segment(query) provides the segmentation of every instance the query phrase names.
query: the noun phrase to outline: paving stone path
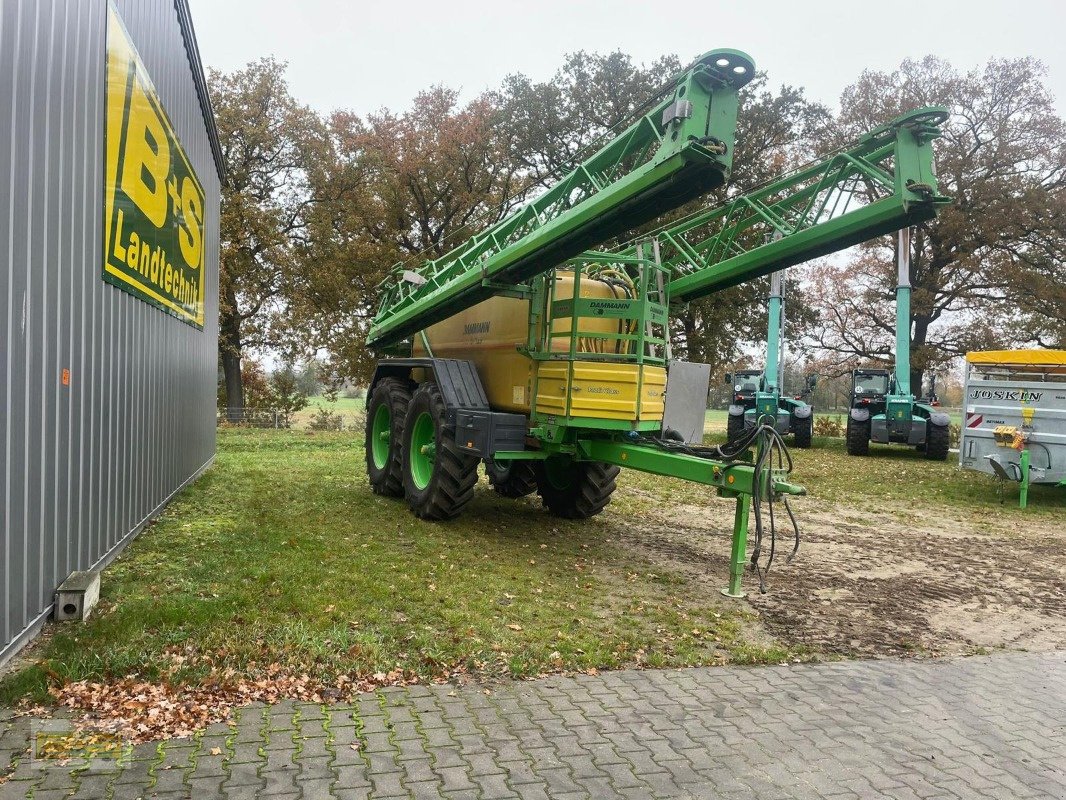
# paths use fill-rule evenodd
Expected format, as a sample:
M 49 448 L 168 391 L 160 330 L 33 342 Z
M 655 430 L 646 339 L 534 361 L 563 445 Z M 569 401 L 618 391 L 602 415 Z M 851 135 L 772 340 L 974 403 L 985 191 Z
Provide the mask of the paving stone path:
M 758 668 L 706 668 L 677 671 L 635 671 L 543 680 L 492 688 L 419 687 L 368 694 L 352 704 L 324 706 L 290 702 L 242 709 L 233 725 L 215 725 L 198 738 L 135 747 L 128 763 L 74 775 L 63 767 L 38 768 L 25 755 L 30 721 L 0 716 L 0 766 L 19 761 L 9 780 L 0 786 L 0 798 L 78 799 L 173 798 L 424 798 L 761 798 L 1066 798 L 1066 652 L 1037 654 L 1014 653 L 939 661 L 873 661 Z

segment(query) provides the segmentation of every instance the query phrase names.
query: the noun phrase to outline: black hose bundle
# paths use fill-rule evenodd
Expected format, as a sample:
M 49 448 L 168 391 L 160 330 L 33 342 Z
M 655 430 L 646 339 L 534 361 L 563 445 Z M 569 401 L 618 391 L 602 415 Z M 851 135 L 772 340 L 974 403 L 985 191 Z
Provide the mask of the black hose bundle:
M 763 498 L 756 493 L 752 494 L 752 508 L 755 521 L 755 533 L 750 565 L 750 570 L 758 576 L 761 594 L 766 592 L 765 578 L 773 562 L 776 548 L 776 524 L 774 514 L 775 494 L 771 489 L 765 499 L 768 511 L 768 530 L 770 542 L 765 566 L 760 567 L 759 563 L 761 555 L 764 530 L 762 519 Z M 756 481 L 763 470 L 774 468 L 774 455 L 777 455 L 777 468 L 790 473 L 793 467 L 791 456 L 781 434 L 771 425 L 761 424 L 756 427 L 757 453 L 754 465 Z M 791 562 L 799 551 L 800 535 L 798 524 L 786 496 L 779 498 L 784 506 L 794 531 L 794 544 L 792 550 L 786 559 L 786 564 Z

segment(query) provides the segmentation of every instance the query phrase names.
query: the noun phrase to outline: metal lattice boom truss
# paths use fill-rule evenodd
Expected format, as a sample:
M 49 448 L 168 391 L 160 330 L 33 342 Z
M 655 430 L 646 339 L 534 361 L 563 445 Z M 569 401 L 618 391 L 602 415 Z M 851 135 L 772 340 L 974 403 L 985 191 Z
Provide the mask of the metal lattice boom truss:
M 671 90 L 645 114 L 535 200 L 438 259 L 427 261 L 415 271 L 398 264 L 381 287 L 381 301 L 368 335 L 368 346 L 384 348 L 501 291 L 501 287 L 527 280 L 620 233 L 644 223 L 724 183 L 729 174 L 734 140 L 738 90 L 755 75 L 752 59 L 736 50 L 717 50 L 703 56 L 677 78 Z
M 673 269 L 669 290 L 671 302 L 686 302 L 929 219 L 951 199 L 938 195 L 931 142 L 939 136 L 939 126 L 947 117 L 946 109 L 924 108 L 905 115 L 865 135 L 856 144 L 771 183 L 653 234 L 660 240 L 664 262 Z

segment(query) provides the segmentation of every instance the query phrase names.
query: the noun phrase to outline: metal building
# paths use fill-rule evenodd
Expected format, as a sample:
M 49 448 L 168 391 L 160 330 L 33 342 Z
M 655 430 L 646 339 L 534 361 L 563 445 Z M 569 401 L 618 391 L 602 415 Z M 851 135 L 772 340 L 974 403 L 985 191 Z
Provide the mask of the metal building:
M 104 566 L 182 488 L 211 463 L 215 451 L 219 206 L 222 157 L 186 0 L 2 0 L 0 16 L 0 448 L 0 664 L 39 630 L 51 612 L 55 589 L 72 571 Z

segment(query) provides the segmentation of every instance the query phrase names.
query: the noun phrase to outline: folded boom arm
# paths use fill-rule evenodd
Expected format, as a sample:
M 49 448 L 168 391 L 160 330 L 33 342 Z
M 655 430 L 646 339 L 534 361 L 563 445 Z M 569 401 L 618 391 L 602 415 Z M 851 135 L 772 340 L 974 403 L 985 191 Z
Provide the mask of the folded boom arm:
M 534 201 L 436 260 L 426 261 L 414 271 L 398 264 L 382 286 L 380 307 L 373 320 L 366 340 L 370 347 L 379 349 L 396 343 L 433 324 L 500 292 L 501 285 L 518 283 L 549 270 L 577 254 L 724 184 L 731 166 L 737 108 L 737 91 L 755 75 L 752 59 L 739 51 L 719 50 L 706 54 L 678 77 L 671 91 L 645 114 Z

